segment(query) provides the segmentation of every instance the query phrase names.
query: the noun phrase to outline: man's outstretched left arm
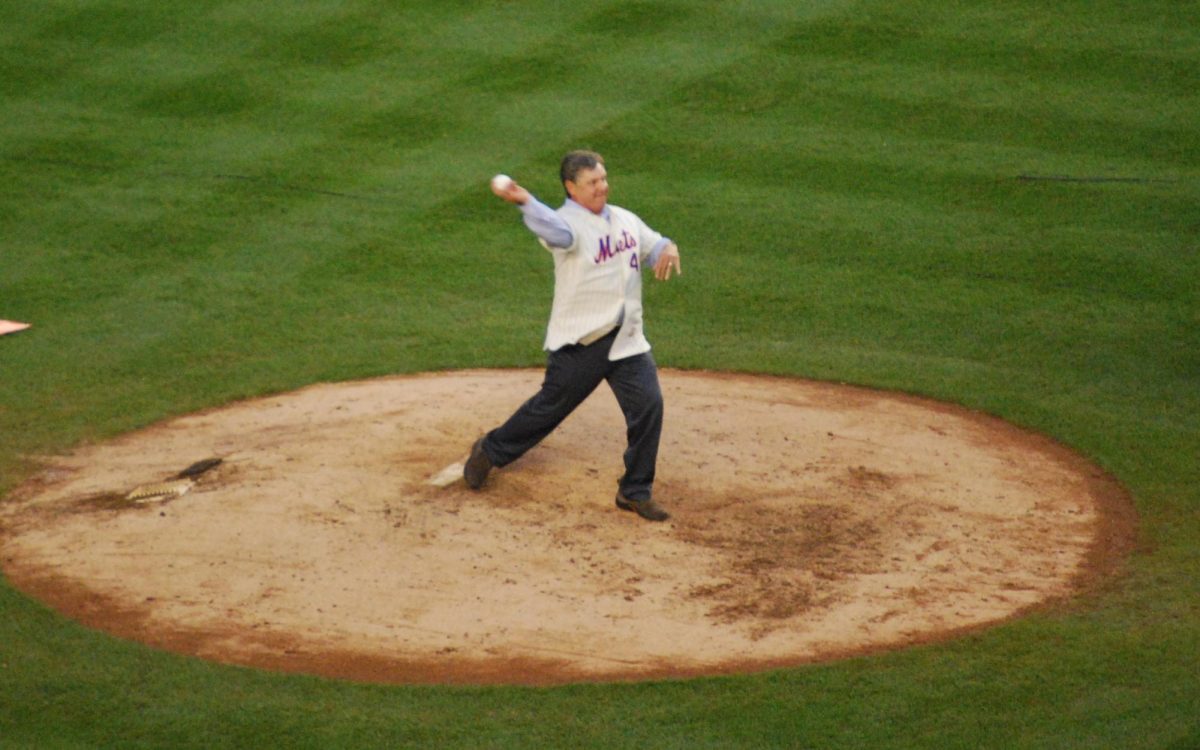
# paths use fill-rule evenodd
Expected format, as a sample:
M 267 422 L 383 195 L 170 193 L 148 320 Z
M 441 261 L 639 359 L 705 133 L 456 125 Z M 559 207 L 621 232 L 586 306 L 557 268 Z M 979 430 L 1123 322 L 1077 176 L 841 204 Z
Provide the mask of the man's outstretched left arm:
M 652 252 L 649 259 L 652 264 L 655 278 L 660 281 L 668 281 L 672 274 L 682 275 L 678 247 L 673 242 L 665 238 Z

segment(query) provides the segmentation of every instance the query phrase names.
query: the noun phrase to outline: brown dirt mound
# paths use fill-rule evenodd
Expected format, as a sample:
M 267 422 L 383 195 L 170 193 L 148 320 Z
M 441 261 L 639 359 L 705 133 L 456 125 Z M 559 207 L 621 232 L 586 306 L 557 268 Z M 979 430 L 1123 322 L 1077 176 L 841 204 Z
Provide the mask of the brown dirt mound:
M 186 416 L 60 458 L 0 505 L 5 570 L 14 585 L 89 626 L 152 645 L 229 663 L 382 682 L 535 684 L 724 673 L 768 668 L 922 642 L 998 622 L 1072 593 L 1114 567 L 1133 539 L 1129 499 L 1114 481 L 1064 447 L 993 418 L 910 397 L 790 379 L 663 370 L 667 412 L 655 496 L 674 513 L 666 524 L 647 523 L 613 505 L 625 433 L 615 399 L 603 387 L 542 444 L 473 493 L 460 482 L 441 489 L 427 482 L 538 388 L 541 371 L 466 371 L 324 385 Z M 133 488 L 170 479 L 196 460 L 216 456 L 223 461 L 170 494 L 128 499 Z

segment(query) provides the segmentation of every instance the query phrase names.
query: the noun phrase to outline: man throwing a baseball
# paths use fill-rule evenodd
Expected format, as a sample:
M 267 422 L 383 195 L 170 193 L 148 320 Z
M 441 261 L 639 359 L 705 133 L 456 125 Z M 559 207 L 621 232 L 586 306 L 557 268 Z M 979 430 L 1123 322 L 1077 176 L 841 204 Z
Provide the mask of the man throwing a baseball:
M 490 470 L 510 464 L 545 438 L 604 381 L 612 388 L 627 424 L 627 448 L 624 454 L 625 471 L 618 484 L 615 505 L 652 521 L 665 521 L 670 515 L 651 497 L 663 416 L 663 403 L 655 362 L 643 332 L 641 269 L 650 265 L 657 280 L 664 281 L 682 273 L 677 245 L 649 227 L 633 213 L 608 203 L 609 187 L 603 157 L 591 151 L 572 151 L 563 158 L 559 174 L 568 199 L 557 211 L 540 202 L 525 189 L 502 174 L 492 181 L 493 193 L 520 208 L 525 224 L 553 256 L 555 268 L 554 296 L 544 347 L 549 352 L 543 386 L 504 423 L 475 442 L 464 468 L 464 480 L 473 490 L 482 487 Z

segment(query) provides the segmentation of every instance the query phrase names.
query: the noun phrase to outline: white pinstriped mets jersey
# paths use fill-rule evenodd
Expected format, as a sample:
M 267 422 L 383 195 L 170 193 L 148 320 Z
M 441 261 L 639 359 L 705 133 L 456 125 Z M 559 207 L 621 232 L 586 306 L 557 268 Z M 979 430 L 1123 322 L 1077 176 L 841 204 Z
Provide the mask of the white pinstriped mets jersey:
M 648 226 L 631 211 L 609 204 L 599 216 L 569 199 L 556 212 L 532 199 L 523 208 L 529 227 L 538 234 L 542 245 L 553 254 L 555 266 L 555 291 L 544 347 L 549 352 L 566 345 L 590 341 L 597 332 L 604 332 L 619 323 L 620 329 L 609 353 L 611 361 L 647 352 L 651 347 L 643 332 L 641 268 L 645 265 L 652 265 L 661 251 L 670 241 Z M 566 239 L 564 233 L 555 234 L 549 225 L 562 222 L 570 232 L 569 244 L 562 248 L 552 243 Z

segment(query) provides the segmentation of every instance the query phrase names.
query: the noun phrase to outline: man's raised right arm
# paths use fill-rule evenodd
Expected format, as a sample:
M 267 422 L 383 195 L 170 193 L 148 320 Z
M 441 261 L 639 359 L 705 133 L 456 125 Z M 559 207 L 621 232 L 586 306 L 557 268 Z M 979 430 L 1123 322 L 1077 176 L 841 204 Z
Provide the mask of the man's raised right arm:
M 570 247 L 574 240 L 574 235 L 568 224 L 552 209 L 538 200 L 527 190 L 514 182 L 510 181 L 502 186 L 493 185 L 493 192 L 499 197 L 518 206 L 522 212 L 525 225 L 549 247 L 560 248 Z

